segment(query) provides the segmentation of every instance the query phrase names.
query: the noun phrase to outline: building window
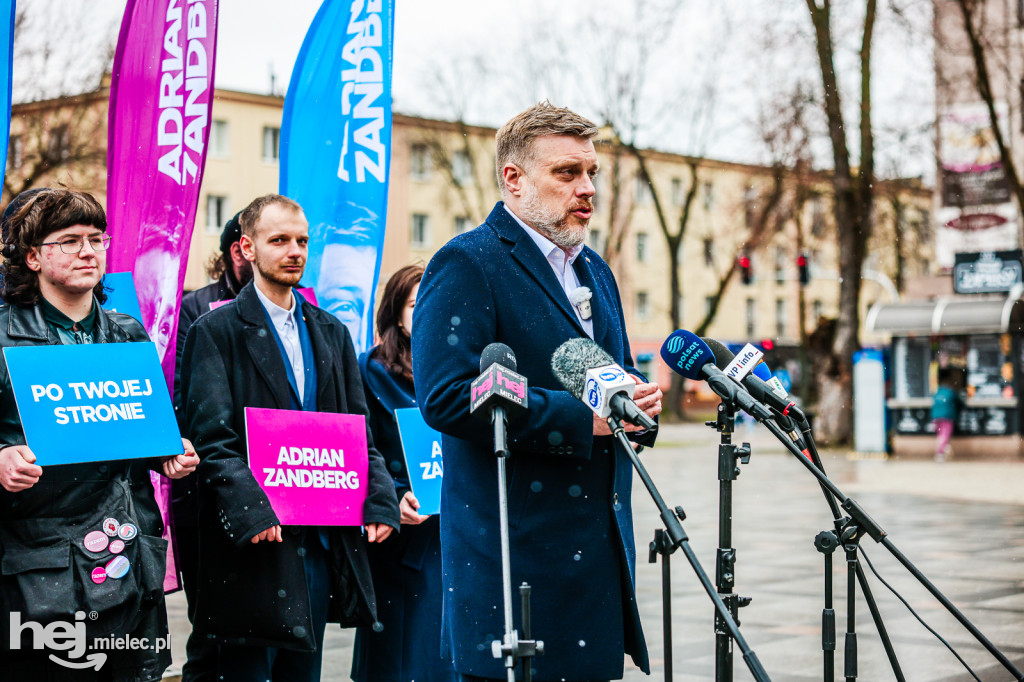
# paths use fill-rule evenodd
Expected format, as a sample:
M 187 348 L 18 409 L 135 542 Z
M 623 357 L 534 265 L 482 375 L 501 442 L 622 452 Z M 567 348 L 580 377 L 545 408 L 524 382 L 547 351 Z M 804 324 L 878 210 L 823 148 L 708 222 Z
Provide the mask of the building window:
M 276 127 L 265 126 L 263 128 L 262 145 L 263 161 L 269 163 L 277 163 L 279 160 L 279 150 L 280 128 Z
M 712 237 L 706 237 L 703 241 L 703 250 L 705 266 L 710 267 L 714 265 L 715 254 L 714 253 L 714 241 Z
M 821 258 L 822 258 L 820 249 L 811 249 L 808 260 L 808 274 L 811 279 L 820 278 L 823 276 L 821 265 Z
M 636 236 L 636 253 L 637 261 L 641 263 L 646 263 L 648 260 L 648 234 L 644 232 L 639 232 Z
M 648 293 L 644 291 L 636 293 L 636 313 L 638 320 L 645 321 L 650 318 L 650 310 Z
M 430 178 L 432 167 L 430 152 L 426 144 L 417 143 L 410 146 L 410 173 L 413 180 L 418 181 L 426 181 Z
M 757 189 L 753 186 L 749 186 L 744 193 L 744 208 L 745 226 L 749 229 L 753 228 L 757 217 L 758 202 L 759 194 Z
M 637 173 L 634 180 L 634 203 L 641 206 L 650 204 L 652 196 L 650 184 L 644 178 L 642 174 Z
M 474 227 L 470 219 L 464 216 L 457 216 L 454 221 L 454 231 L 455 235 L 460 235 L 470 230 Z
M 746 332 L 746 337 L 751 338 L 755 337 L 756 325 L 756 303 L 754 298 L 747 298 L 745 304 Z
M 452 157 L 452 175 L 455 181 L 461 186 L 471 185 L 473 182 L 472 161 L 468 153 L 462 149 L 454 153 Z
M 214 119 L 211 124 L 209 138 L 209 152 L 212 156 L 222 158 L 227 157 L 230 151 L 229 140 L 229 127 L 227 121 Z
M 815 299 L 812 303 L 812 321 L 816 326 L 818 321 L 823 315 L 823 305 L 821 300 Z
M 62 161 L 67 160 L 70 156 L 70 137 L 69 126 L 62 124 L 51 128 L 48 133 L 48 144 L 47 151 L 49 159 Z
M 222 231 L 223 227 L 229 218 L 228 211 L 229 211 L 228 198 L 224 196 L 210 194 L 207 196 L 206 225 L 206 231 L 210 234 L 218 234 Z
M 780 298 L 776 300 L 776 323 L 775 334 L 777 339 L 785 338 L 786 334 L 787 321 L 786 318 L 786 303 L 785 299 Z
M 705 211 L 710 211 L 714 204 L 714 186 L 711 181 L 703 182 L 702 193 L 702 201 Z
M 681 178 L 671 178 L 671 196 L 673 205 L 678 207 L 683 206 L 685 199 L 683 185 Z
M 424 249 L 428 248 L 430 239 L 429 230 L 429 217 L 424 214 L 413 214 L 411 225 L 411 248 Z
M 782 285 L 786 280 L 786 260 L 787 256 L 785 247 L 780 246 L 775 248 L 774 258 L 775 276 L 776 283 Z
M 824 198 L 817 196 L 811 200 L 812 211 L 811 222 L 811 231 L 812 235 L 819 237 L 824 234 L 826 226 L 826 208 Z
M 8 157 L 8 164 L 10 168 L 15 169 L 21 168 L 24 161 L 24 139 L 22 135 L 12 135 L 9 142 Z

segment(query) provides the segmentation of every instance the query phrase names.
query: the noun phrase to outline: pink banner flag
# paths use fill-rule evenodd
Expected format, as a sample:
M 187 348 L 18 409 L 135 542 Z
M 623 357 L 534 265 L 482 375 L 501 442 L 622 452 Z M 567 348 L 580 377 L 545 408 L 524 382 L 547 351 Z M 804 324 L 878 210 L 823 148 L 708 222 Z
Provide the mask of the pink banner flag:
M 218 0 L 128 0 L 121 26 L 113 67 L 108 117 L 107 204 L 109 231 L 113 238 L 107 260 L 108 272 L 133 272 L 143 322 L 160 355 L 168 388 L 173 389 L 177 321 L 189 249 L 204 170 L 213 96 L 218 7 Z M 169 481 L 154 474 L 154 484 L 164 520 L 166 538 L 174 540 L 169 510 Z M 173 551 L 169 553 L 165 589 L 175 589 L 178 583 Z
M 128 271 L 133 272 L 144 324 L 161 355 L 167 384 L 172 386 L 178 312 L 204 168 L 213 95 L 218 2 L 214 0 L 129 0 L 124 14 L 113 66 L 108 123 L 108 221 L 112 238 L 107 265 L 110 272 Z
M 363 524 L 363 507 L 367 497 L 368 455 L 365 417 L 358 415 L 267 409 L 246 407 L 245 415 L 249 465 L 259 485 L 267 495 L 273 510 L 283 525 L 332 526 L 358 526 Z

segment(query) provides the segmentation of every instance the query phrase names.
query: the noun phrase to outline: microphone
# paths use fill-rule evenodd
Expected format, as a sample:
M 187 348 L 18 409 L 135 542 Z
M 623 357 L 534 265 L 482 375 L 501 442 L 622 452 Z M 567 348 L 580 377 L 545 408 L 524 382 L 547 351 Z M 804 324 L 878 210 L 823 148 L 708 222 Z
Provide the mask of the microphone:
M 563 343 L 552 356 L 551 364 L 554 375 L 567 391 L 588 405 L 597 416 L 604 418 L 611 416 L 639 427 L 650 430 L 657 429 L 657 423 L 632 401 L 636 383 L 602 348 L 589 338 L 574 338 Z
M 759 421 L 772 418 L 772 412 L 766 407 L 755 399 L 737 383 L 716 366 L 716 358 L 705 341 L 687 330 L 676 330 L 666 340 L 661 349 L 661 357 L 672 370 L 688 379 L 706 381 L 709 387 L 724 400 L 736 405 Z
M 486 407 L 509 407 L 514 409 L 527 408 L 527 379 L 514 371 L 517 367 L 515 354 L 507 345 L 500 343 L 490 343 L 482 352 L 480 360 L 480 375 L 471 383 L 471 399 L 470 412 L 474 413 Z M 485 410 L 479 414 L 488 414 Z
M 768 405 L 784 416 L 791 416 L 802 423 L 806 420 L 804 413 L 784 392 L 780 395 L 767 381 L 756 376 L 756 372 L 746 374 L 738 378 L 753 398 Z M 716 364 L 720 367 L 728 367 L 735 363 L 733 354 L 721 343 L 713 339 L 703 339 L 711 349 L 716 359 Z M 767 367 L 760 361 L 757 366 L 765 366 L 763 371 L 767 373 Z M 751 346 L 749 347 L 759 354 L 759 352 Z M 741 351 L 741 355 L 746 351 L 746 347 Z

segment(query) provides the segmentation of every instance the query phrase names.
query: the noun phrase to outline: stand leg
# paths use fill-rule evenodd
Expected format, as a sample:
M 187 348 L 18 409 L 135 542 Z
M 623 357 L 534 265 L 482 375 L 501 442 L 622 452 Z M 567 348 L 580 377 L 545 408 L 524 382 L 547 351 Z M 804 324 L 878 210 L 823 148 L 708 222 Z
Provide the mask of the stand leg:
M 824 662 L 824 682 L 833 682 L 836 644 L 836 633 L 835 612 L 833 606 L 833 554 L 838 545 L 837 535 L 831 531 L 823 531 L 816 536 L 814 544 L 817 550 L 823 554 L 825 563 L 824 588 L 824 606 L 822 614 L 822 646 Z
M 905 678 L 891 641 L 868 582 L 862 566 L 858 561 L 855 567 L 858 581 L 886 653 L 895 676 L 898 682 L 905 682 Z
M 844 674 L 847 682 L 855 682 L 857 675 L 856 602 L 856 569 L 857 563 L 856 544 L 845 545 L 847 560 L 847 629 L 845 639 L 844 666 Z
M 663 606 L 663 633 L 665 668 L 665 682 L 671 682 L 673 678 L 673 650 L 671 588 L 671 572 L 670 553 L 666 552 L 662 556 L 662 584 Z M 667 539 L 663 530 L 659 530 L 663 546 Z

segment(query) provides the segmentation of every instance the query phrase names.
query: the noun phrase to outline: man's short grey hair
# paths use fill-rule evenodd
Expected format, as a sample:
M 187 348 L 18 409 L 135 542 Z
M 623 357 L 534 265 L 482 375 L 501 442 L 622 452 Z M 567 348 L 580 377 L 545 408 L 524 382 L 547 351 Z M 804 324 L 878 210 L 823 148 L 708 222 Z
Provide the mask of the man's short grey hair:
M 529 108 L 512 118 L 499 129 L 496 135 L 496 174 L 499 187 L 504 193 L 503 167 L 509 162 L 525 170 L 534 159 L 533 150 L 533 143 L 537 138 L 550 135 L 567 135 L 589 140 L 595 138 L 599 133 L 599 128 L 592 122 L 567 108 L 557 107 L 546 100 Z

